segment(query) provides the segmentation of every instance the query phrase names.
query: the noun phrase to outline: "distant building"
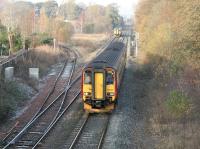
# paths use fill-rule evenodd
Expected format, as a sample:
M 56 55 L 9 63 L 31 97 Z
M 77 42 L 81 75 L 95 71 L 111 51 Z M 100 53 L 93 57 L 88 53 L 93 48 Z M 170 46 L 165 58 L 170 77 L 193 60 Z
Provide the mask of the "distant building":
M 79 17 L 77 20 L 65 20 L 65 22 L 67 22 L 71 23 L 74 28 L 75 33 L 82 33 L 83 31 L 83 26 L 85 18 L 85 16 L 84 11 Z

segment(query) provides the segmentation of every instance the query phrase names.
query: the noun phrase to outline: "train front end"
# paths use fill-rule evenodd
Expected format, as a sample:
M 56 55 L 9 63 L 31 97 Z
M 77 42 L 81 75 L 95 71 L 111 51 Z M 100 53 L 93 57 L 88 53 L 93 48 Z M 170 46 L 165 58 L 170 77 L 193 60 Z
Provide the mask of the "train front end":
M 83 70 L 82 77 L 82 97 L 84 104 L 84 109 L 87 111 L 92 113 L 95 112 L 99 113 L 100 112 L 109 112 L 113 110 L 114 109 L 117 98 L 117 76 L 115 70 L 112 68 L 98 69 L 100 68 L 86 68 Z
M 120 28 L 114 28 L 113 30 L 113 34 L 117 37 L 121 37 L 122 35 L 122 29 Z

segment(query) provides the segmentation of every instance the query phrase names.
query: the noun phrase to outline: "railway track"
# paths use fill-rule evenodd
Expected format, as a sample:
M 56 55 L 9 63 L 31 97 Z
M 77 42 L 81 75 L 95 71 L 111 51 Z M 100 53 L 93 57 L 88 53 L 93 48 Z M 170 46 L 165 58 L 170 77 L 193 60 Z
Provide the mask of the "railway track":
M 26 125 L 28 125 L 39 113 L 49 105 L 49 103 L 51 103 L 55 97 L 56 96 L 58 96 L 64 87 L 66 82 L 68 79 L 69 78 L 64 76 L 65 74 L 63 73 L 67 70 L 65 69 L 70 69 L 69 66 L 70 68 L 70 63 L 67 58 L 64 63 L 60 71 L 57 75 L 58 76 L 52 77 L 53 78 L 49 81 L 53 80 L 53 83 L 50 85 L 52 86 L 45 97 L 42 98 L 44 98 L 43 103 L 42 103 L 37 111 L 32 118 Z M 14 127 L 13 127 L 12 131 L 9 132 L 2 140 L 2 142 L 8 142 L 10 138 L 11 139 L 12 139 L 12 135 L 16 135 L 11 133 L 13 133 L 13 131 L 18 131 L 20 130 L 15 130 L 16 126 Z M 70 52 L 72 51 L 67 51 L 67 56 L 70 57 Z M 26 127 L 21 124 L 21 129 L 22 127 Z
M 80 76 L 81 68 L 85 65 L 80 65 L 79 68 L 75 69 L 77 54 L 72 51 L 65 46 L 62 45 L 61 47 L 66 49 L 70 51 L 71 53 L 70 58 L 71 56 L 71 62 L 70 62 L 72 66 L 71 70 L 70 75 L 67 82 L 63 83 L 66 84 L 65 89 L 61 90 L 57 96 L 54 95 L 55 90 L 60 90 L 59 87 L 60 82 L 59 84 L 60 77 L 61 78 L 66 75 L 65 72 L 65 68 L 68 66 L 69 62 L 66 62 L 62 70 L 59 74 L 54 83 L 54 85 L 52 89 L 47 96 L 44 101 L 44 103 L 35 114 L 32 118 L 23 128 L 23 129 L 18 132 L 15 136 L 8 140 L 6 145 L 5 145 L 3 149 L 12 148 L 35 148 L 39 146 L 48 133 L 56 124 L 60 119 L 64 113 L 68 110 L 75 100 L 79 97 L 80 93 L 80 84 L 81 78 L 80 80 L 81 74 Z M 102 130 L 101 136 L 100 134 L 99 139 L 98 148 L 100 148 L 103 141 L 104 136 L 106 132 L 107 126 Z M 115 38 L 112 38 L 106 45 L 101 48 L 105 48 L 115 40 Z M 89 115 L 87 121 L 90 121 Z M 51 101 L 49 98 L 52 97 Z M 62 85 L 63 81 L 61 81 Z M 72 145 L 73 149 L 74 145 Z M 77 140 L 74 141 L 77 142 Z
M 105 135 L 106 134 L 109 122 L 109 119 L 110 115 L 108 114 L 91 114 L 85 113 L 78 123 L 75 128 L 72 132 L 70 137 L 69 137 L 67 141 L 66 148 L 71 149 L 79 149 L 77 148 L 86 149 L 92 149 L 96 148 L 99 149 L 102 147 Z
M 62 68 L 61 67 L 61 71 L 58 74 L 56 78 L 53 82 L 52 87 L 49 91 L 45 98 L 44 99 L 43 103 L 42 104 L 39 108 L 35 114 L 31 119 L 26 125 L 28 125 L 39 113 L 49 105 L 49 103 L 53 101 L 54 96 L 55 96 L 60 93 L 57 91 L 60 89 L 60 85 L 61 86 L 65 87 L 63 85 L 64 81 L 60 79 L 62 74 L 63 74 L 64 71 L 68 62 L 68 60 L 66 60 Z M 13 138 L 12 134 L 13 135 L 17 135 L 14 133 L 20 130 L 16 130 L 17 126 L 17 124 L 14 128 L 13 126 L 12 132 L 11 130 L 2 140 L 2 142 L 9 142 L 11 138 L 12 140 Z M 27 127 L 25 126 L 20 126 L 23 127 Z M 59 85 L 59 89 L 57 88 Z M 62 79 L 64 79 L 63 77 Z
M 98 149 L 102 148 L 102 147 L 107 130 L 109 123 L 109 114 L 88 114 L 86 112 L 75 127 L 70 136 L 66 142 L 65 147 L 71 149 L 80 149 L 78 148 L 85 149 L 92 149 L 96 148 Z M 121 37 L 119 38 L 115 38 L 109 43 L 111 43 L 114 41 L 124 42 L 126 45 L 126 39 Z
M 68 93 L 68 91 L 70 95 L 74 95 L 76 97 L 80 92 L 81 91 L 77 91 L 79 93 L 76 93 L 72 90 L 71 92 L 71 89 L 72 85 L 75 85 L 79 79 L 79 76 L 76 76 L 76 79 L 71 82 L 74 73 L 76 62 L 76 57 L 72 56 L 73 58 L 70 63 L 66 63 L 68 62 L 66 61 L 55 82 L 53 87 L 49 93 L 46 97 L 44 102 L 37 112 L 36 113 L 28 123 L 24 126 L 22 130 L 17 133 L 18 134 L 13 137 L 9 137 L 12 135 L 11 134 L 7 135 L 4 139 L 4 141 L 8 139 L 7 144 L 4 148 L 31 148 L 33 147 L 37 144 L 39 144 L 38 140 L 46 133 L 48 128 L 54 124 L 54 123 L 57 119 L 62 113 L 66 106 L 70 101 L 66 102 L 67 97 Z M 66 85 L 64 87 L 63 91 L 60 93 L 56 96 L 55 97 L 54 92 L 59 90 L 58 88 L 60 87 L 57 87 L 63 83 L 63 81 Z M 66 80 L 65 76 L 67 75 L 65 71 L 71 62 L 72 67 L 70 73 L 70 74 L 67 78 L 67 82 L 62 80 Z

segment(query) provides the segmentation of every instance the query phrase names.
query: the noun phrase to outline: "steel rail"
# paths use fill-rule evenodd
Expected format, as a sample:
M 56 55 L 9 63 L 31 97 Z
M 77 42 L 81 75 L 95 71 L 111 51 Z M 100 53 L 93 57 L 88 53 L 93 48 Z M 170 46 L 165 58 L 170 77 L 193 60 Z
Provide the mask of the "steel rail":
M 64 95 L 62 101 L 58 110 L 56 113 L 56 114 L 53 119 L 50 123 L 46 130 L 45 129 L 44 135 L 45 133 L 51 126 L 51 124 L 52 126 L 54 122 L 57 118 L 58 116 L 59 118 L 59 113 L 61 113 L 61 110 L 63 106 L 64 102 L 68 92 L 68 90 L 67 90 Z M 71 81 L 74 71 L 76 63 L 76 59 L 74 59 L 74 62 L 73 67 L 70 73 L 69 82 L 68 80 L 67 86 L 69 86 L 71 82 Z M 40 142 L 41 141 L 39 138 L 39 142 L 38 140 L 34 146 L 37 146 Z
M 45 105 L 48 100 L 53 93 L 57 84 L 57 83 L 59 80 L 64 71 L 66 66 L 68 62 L 68 61 L 67 59 L 63 67 L 62 68 L 62 69 L 58 75 L 58 76 L 55 81 L 52 88 L 46 97 L 44 102 L 37 112 L 35 114 L 32 119 L 34 119 L 38 114 L 39 113 L 40 113 L 42 109 Z
M 55 89 L 55 85 L 56 87 L 58 80 L 59 82 L 59 79 L 61 76 L 65 68 L 67 63 L 68 63 L 68 60 L 66 60 L 62 68 L 53 84 L 53 86 L 49 92 L 48 93 L 46 97 L 45 98 L 43 103 L 31 119 L 32 120 L 28 120 L 30 121 L 23 127 L 25 127 L 31 123 L 36 116 L 40 113 L 42 109 L 45 105 L 48 100 L 53 93 Z M 9 138 L 9 136 L 13 133 L 11 132 L 3 138 L 2 141 L 5 142 L 5 140 Z
M 78 92 L 78 93 L 73 99 L 70 103 L 61 113 L 55 120 L 52 124 L 53 125 L 50 125 L 41 138 L 40 138 L 32 149 L 35 149 L 38 145 L 44 138 L 55 125 L 60 119 L 64 114 L 70 107 L 78 97 L 80 95 L 81 91 Z
M 85 113 L 87 114 L 86 116 L 84 115 L 83 117 L 86 117 L 81 126 L 79 130 L 76 134 L 76 135 L 73 140 L 68 149 L 73 149 L 75 146 L 80 137 L 84 130 L 84 128 L 85 128 L 90 117 L 90 114 L 89 113 Z M 110 116 L 108 115 L 106 122 L 101 134 L 99 142 L 97 145 L 97 149 L 101 149 L 103 144 L 104 139 L 108 128 Z
M 109 124 L 109 119 L 110 121 L 109 115 L 106 123 L 106 126 L 105 126 L 102 134 L 97 148 L 100 149 L 102 148 L 103 142 L 108 128 Z
M 64 90 L 64 91 L 61 92 L 52 103 L 50 103 L 42 112 L 40 108 L 40 110 L 25 127 L 19 132 L 17 136 L 15 136 L 15 138 L 10 141 L 3 149 L 5 149 L 11 145 L 16 143 L 19 138 L 26 132 L 28 128 L 32 126 L 34 122 L 46 112 L 62 95 L 65 95 L 64 98 L 66 95 L 66 94 L 70 88 L 71 88 L 73 84 L 77 82 L 81 76 L 80 74 L 70 85 L 70 81 L 68 84 Z M 58 115 L 59 113 L 58 111 L 57 113 L 53 120 L 50 124 L 48 128 L 46 130 L 44 134 L 41 138 L 40 140 L 39 138 L 39 142 L 43 139 L 50 130 L 50 128 L 54 126 L 55 122 L 59 121 L 57 120 L 63 115 Z M 103 49 L 107 48 L 115 39 L 116 38 L 114 38 L 110 40 L 102 49 L 99 53 L 101 53 Z M 60 106 L 59 111 L 61 111 L 61 107 Z M 34 146 L 36 147 L 39 143 L 38 143 Z M 73 75 L 70 75 L 70 79 L 72 76 Z M 70 105 L 75 101 L 73 100 L 71 104 Z M 76 56 L 76 53 L 73 54 Z M 65 109 L 62 113 L 65 111 L 66 111 Z M 63 101 L 62 104 L 60 105 L 63 105 Z M 65 46 L 64 48 L 66 48 Z M 80 95 L 80 92 L 79 93 Z
M 66 95 L 66 94 L 70 88 L 71 88 L 74 83 L 76 83 L 80 77 L 79 75 L 71 84 L 70 84 L 73 72 L 72 74 L 71 72 L 70 78 L 68 82 L 66 87 L 65 87 L 64 91 L 63 91 L 57 96 L 55 100 L 48 105 L 42 112 L 41 109 L 43 108 L 40 108 L 32 118 L 16 136 L 2 149 L 5 149 L 16 142 L 17 142 L 17 141 L 22 135 L 26 133 L 27 129 L 31 127 L 36 120 L 40 117 L 55 103 L 61 96 Z M 63 72 L 65 68 L 66 67 L 63 67 L 64 69 L 63 68 L 62 72 L 58 75 L 61 76 Z M 75 65 L 73 66 L 73 70 L 74 72 Z M 75 62 L 76 62 L 75 58 L 74 61 Z M 55 87 L 56 86 L 52 87 L 55 88 Z M 66 64 L 64 65 L 66 66 Z
M 81 126 L 80 130 L 78 132 L 72 142 L 69 148 L 69 149 L 73 149 L 73 147 L 74 147 L 76 142 L 78 141 L 79 137 L 81 134 L 83 130 L 86 125 L 87 122 L 89 118 L 89 114 L 87 113 L 86 117 L 82 125 Z
M 48 100 L 55 90 L 55 88 L 59 80 L 59 79 L 61 76 L 68 62 L 68 58 L 64 63 L 64 64 L 61 70 L 57 76 L 56 80 L 54 81 L 53 86 L 49 92 L 48 93 L 46 97 L 45 98 L 43 103 L 40 107 L 36 112 L 29 122 L 23 127 L 26 127 L 30 122 L 31 124 L 31 120 L 32 122 L 34 118 L 40 113 L 42 109 L 45 105 Z M 4 143 L 6 140 L 6 138 L 7 140 L 12 133 L 12 131 L 8 133 L 2 140 Z M 68 57 L 70 57 L 69 52 L 67 52 Z

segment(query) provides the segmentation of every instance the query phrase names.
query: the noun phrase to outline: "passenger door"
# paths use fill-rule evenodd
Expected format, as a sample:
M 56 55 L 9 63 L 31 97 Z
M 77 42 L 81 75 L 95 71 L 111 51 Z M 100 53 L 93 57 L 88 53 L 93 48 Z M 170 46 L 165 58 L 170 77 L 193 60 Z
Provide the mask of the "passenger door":
M 94 75 L 94 89 L 95 87 L 94 91 L 95 89 L 94 95 L 95 99 L 99 100 L 97 99 L 103 99 L 104 97 L 104 77 L 103 79 L 104 74 L 101 72 L 95 72 Z

